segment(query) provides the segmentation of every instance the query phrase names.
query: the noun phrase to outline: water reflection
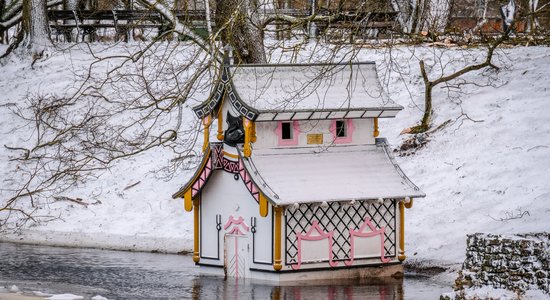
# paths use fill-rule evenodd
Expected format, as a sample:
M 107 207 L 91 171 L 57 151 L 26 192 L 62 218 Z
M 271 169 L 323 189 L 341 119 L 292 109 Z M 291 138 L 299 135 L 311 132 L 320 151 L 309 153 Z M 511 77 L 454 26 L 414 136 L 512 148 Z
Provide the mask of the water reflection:
M 89 298 L 99 294 L 110 299 L 303 299 L 374 299 L 378 300 L 395 299 L 437 299 L 439 294 L 448 288 L 422 278 L 413 278 L 381 280 L 344 280 L 301 282 L 293 282 L 278 286 L 266 282 L 225 280 L 218 277 L 197 276 L 197 271 L 192 262 L 191 257 L 187 256 L 69 248 L 49 247 L 4 243 L 0 243 L 0 284 L 5 286 L 15 284 L 24 290 L 31 291 L 35 290 L 50 293 L 70 293 L 84 296 Z
M 223 281 L 223 279 L 212 277 L 198 277 L 193 280 L 193 299 L 271 299 L 275 300 L 284 299 L 327 299 L 331 300 L 342 299 L 374 299 L 378 300 L 399 299 L 404 299 L 403 280 L 398 279 L 376 280 L 372 279 L 366 280 L 341 280 L 306 282 L 293 282 L 289 284 L 280 286 L 275 286 L 268 283 L 252 282 L 243 285 L 242 280 L 238 282 L 230 279 Z

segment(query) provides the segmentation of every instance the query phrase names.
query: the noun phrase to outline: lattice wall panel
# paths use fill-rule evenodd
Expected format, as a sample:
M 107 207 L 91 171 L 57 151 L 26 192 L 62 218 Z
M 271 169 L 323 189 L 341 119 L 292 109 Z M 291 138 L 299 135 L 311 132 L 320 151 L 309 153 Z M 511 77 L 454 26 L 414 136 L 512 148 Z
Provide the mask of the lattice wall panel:
M 344 260 L 350 258 L 350 245 L 349 228 L 356 230 L 362 225 L 366 216 L 372 221 L 376 228 L 385 227 L 385 232 L 384 247 L 385 251 L 384 256 L 389 257 L 396 255 L 396 208 L 395 201 L 386 200 L 381 204 L 376 202 L 366 201 L 358 201 L 353 205 L 346 204 L 335 202 L 328 204 L 328 207 L 324 208 L 318 205 L 308 204 L 309 205 L 301 204 L 298 208 L 288 207 L 285 213 L 286 233 L 286 264 L 292 264 L 297 263 L 297 241 L 296 232 L 306 233 L 310 229 L 312 221 L 317 221 L 324 231 L 333 231 L 333 260 Z

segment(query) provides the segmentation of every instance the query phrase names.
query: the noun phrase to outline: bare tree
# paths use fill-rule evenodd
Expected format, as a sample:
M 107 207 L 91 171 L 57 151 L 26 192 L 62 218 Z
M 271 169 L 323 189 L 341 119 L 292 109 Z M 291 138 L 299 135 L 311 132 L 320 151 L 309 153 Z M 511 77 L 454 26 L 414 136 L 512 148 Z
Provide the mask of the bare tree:
M 513 23 L 501 36 L 491 43 L 488 46 L 485 60 L 480 63 L 467 65 L 452 73 L 448 74 L 442 74 L 438 77 L 431 80 L 426 68 L 425 62 L 422 58 L 419 62 L 420 69 L 424 85 L 424 113 L 419 125 L 410 128 L 409 133 L 420 133 L 425 132 L 430 129 L 433 111 L 433 104 L 432 96 L 433 88 L 441 84 L 445 84 L 454 80 L 470 72 L 481 70 L 488 68 L 495 70 L 499 70 L 499 67 L 493 64 L 494 51 L 506 40 L 507 40 L 513 27 Z
M 147 43 L 131 43 L 108 57 L 94 51 L 90 44 L 81 44 L 95 59 L 87 70 L 75 74 L 78 84 L 68 92 L 60 94 L 41 93 L 29 95 L 25 101 L 9 105 L 11 112 L 26 124 L 20 130 L 28 135 L 26 140 L 16 144 L 8 143 L 2 146 L 10 153 L 10 169 L 15 170 L 7 189 L 0 190 L 0 231 L 10 228 L 9 224 L 16 227 L 29 220 L 38 220 L 34 210 L 53 199 L 64 199 L 61 194 L 78 184 L 94 178 L 98 171 L 109 169 L 115 162 L 156 149 L 164 149 L 172 152 L 171 163 L 165 167 L 171 171 L 190 167 L 189 162 L 200 155 L 193 149 L 201 122 L 186 114 L 189 99 L 201 101 L 206 98 L 219 75 L 223 58 L 221 49 L 226 45 L 231 45 L 235 50 L 236 57 L 240 62 L 253 63 L 264 63 L 281 41 L 273 41 L 269 47 L 264 46 L 264 30 L 272 20 L 286 19 L 291 24 L 304 24 L 312 20 L 327 20 L 331 16 L 314 16 L 304 19 L 283 15 L 271 16 L 259 14 L 259 4 L 247 0 L 228 2 L 226 6 L 218 5 L 216 9 L 226 11 L 225 17 L 216 20 L 216 28 L 205 38 L 197 34 L 189 24 L 184 24 L 164 4 L 151 0 L 148 4 L 164 15 L 172 24 L 172 29 Z M 330 46 L 324 51 L 322 45 L 317 45 L 324 61 L 331 61 L 346 54 L 338 51 L 340 46 Z M 173 34 L 187 37 L 166 42 L 164 38 Z M 353 59 L 354 48 L 350 48 L 352 53 L 346 59 Z M 299 50 L 301 41 L 295 41 Z M 173 176 L 172 172 L 166 172 L 167 176 Z

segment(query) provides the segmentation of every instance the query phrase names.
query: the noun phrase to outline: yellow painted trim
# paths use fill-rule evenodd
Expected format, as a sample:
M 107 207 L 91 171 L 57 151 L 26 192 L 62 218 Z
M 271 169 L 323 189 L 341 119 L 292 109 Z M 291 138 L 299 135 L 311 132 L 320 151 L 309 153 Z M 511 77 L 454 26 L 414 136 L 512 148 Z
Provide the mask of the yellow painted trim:
M 250 142 L 251 144 L 251 134 L 252 128 L 251 130 L 252 125 L 252 121 L 249 120 L 243 117 L 243 121 L 245 133 L 244 148 L 243 153 L 245 158 L 246 157 L 250 157 L 251 153 L 252 152 Z
M 256 123 L 254 122 L 252 122 L 252 126 L 251 130 L 252 128 L 251 137 L 251 142 L 254 143 L 257 141 L 256 130 Z
M 413 199 L 411 198 L 409 203 L 406 203 L 404 204 L 405 208 L 409 209 L 412 208 L 413 204 Z
M 225 156 L 232 158 L 237 159 L 240 157 L 236 154 L 232 154 L 225 151 L 223 151 L 224 156 Z
M 209 147 L 210 129 L 211 121 L 211 117 L 210 115 L 206 115 L 203 120 L 204 129 L 204 133 L 203 152 L 205 152 Z
M 400 221 L 400 227 L 399 248 L 399 252 L 398 259 L 403 262 L 406 258 L 405 253 L 405 224 L 404 226 L 405 218 L 405 206 L 404 201 L 400 201 L 399 203 Z
M 218 120 L 217 127 L 218 125 L 217 134 L 217 138 L 219 141 L 223 141 L 224 137 L 223 130 L 223 99 L 222 101 L 219 105 L 218 114 Z
M 378 118 L 374 118 L 374 126 L 373 137 L 378 137 L 380 132 L 379 133 Z
M 193 199 L 194 213 L 194 241 L 193 262 L 198 263 L 200 259 L 199 252 L 199 211 L 200 201 L 199 199 L 195 199 L 194 201 Z
M 190 186 L 184 193 L 184 206 L 185 210 L 189 212 L 192 211 L 193 206 L 192 195 L 192 189 Z
M 282 220 L 281 222 L 283 208 L 281 207 L 274 207 L 275 224 L 274 233 L 274 262 L 273 267 L 275 271 L 279 271 L 282 269 L 281 256 L 281 234 Z
M 266 197 L 263 193 L 260 192 L 259 195 L 259 208 L 260 216 L 263 217 L 267 217 L 268 213 L 268 207 L 269 207 L 267 198 Z

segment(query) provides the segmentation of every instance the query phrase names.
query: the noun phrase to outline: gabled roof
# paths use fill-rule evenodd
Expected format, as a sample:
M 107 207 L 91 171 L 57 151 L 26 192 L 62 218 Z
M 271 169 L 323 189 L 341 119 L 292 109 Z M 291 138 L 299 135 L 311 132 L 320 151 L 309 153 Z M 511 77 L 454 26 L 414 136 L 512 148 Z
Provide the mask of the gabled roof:
M 251 158 L 243 160 L 243 165 L 251 175 L 253 181 L 265 183 L 270 189 L 265 193 L 274 204 L 283 206 L 298 203 L 326 202 L 388 198 L 402 199 L 406 197 L 416 198 L 426 196 L 423 192 L 407 178 L 393 159 L 386 144 L 385 139 L 377 139 L 377 145 L 335 146 L 320 152 L 318 148 L 307 147 L 299 148 L 283 148 L 260 150 L 255 150 Z M 258 188 L 263 191 L 261 183 Z
M 241 115 L 251 120 L 266 121 L 279 120 L 353 118 L 376 117 L 394 117 L 403 107 L 391 101 L 384 92 L 378 77 L 375 64 L 371 62 L 363 63 L 317 64 L 272 64 L 250 65 L 235 65 L 225 66 L 223 72 L 210 97 L 204 102 L 194 108 L 199 118 L 209 114 L 219 103 L 225 91 L 229 100 Z

